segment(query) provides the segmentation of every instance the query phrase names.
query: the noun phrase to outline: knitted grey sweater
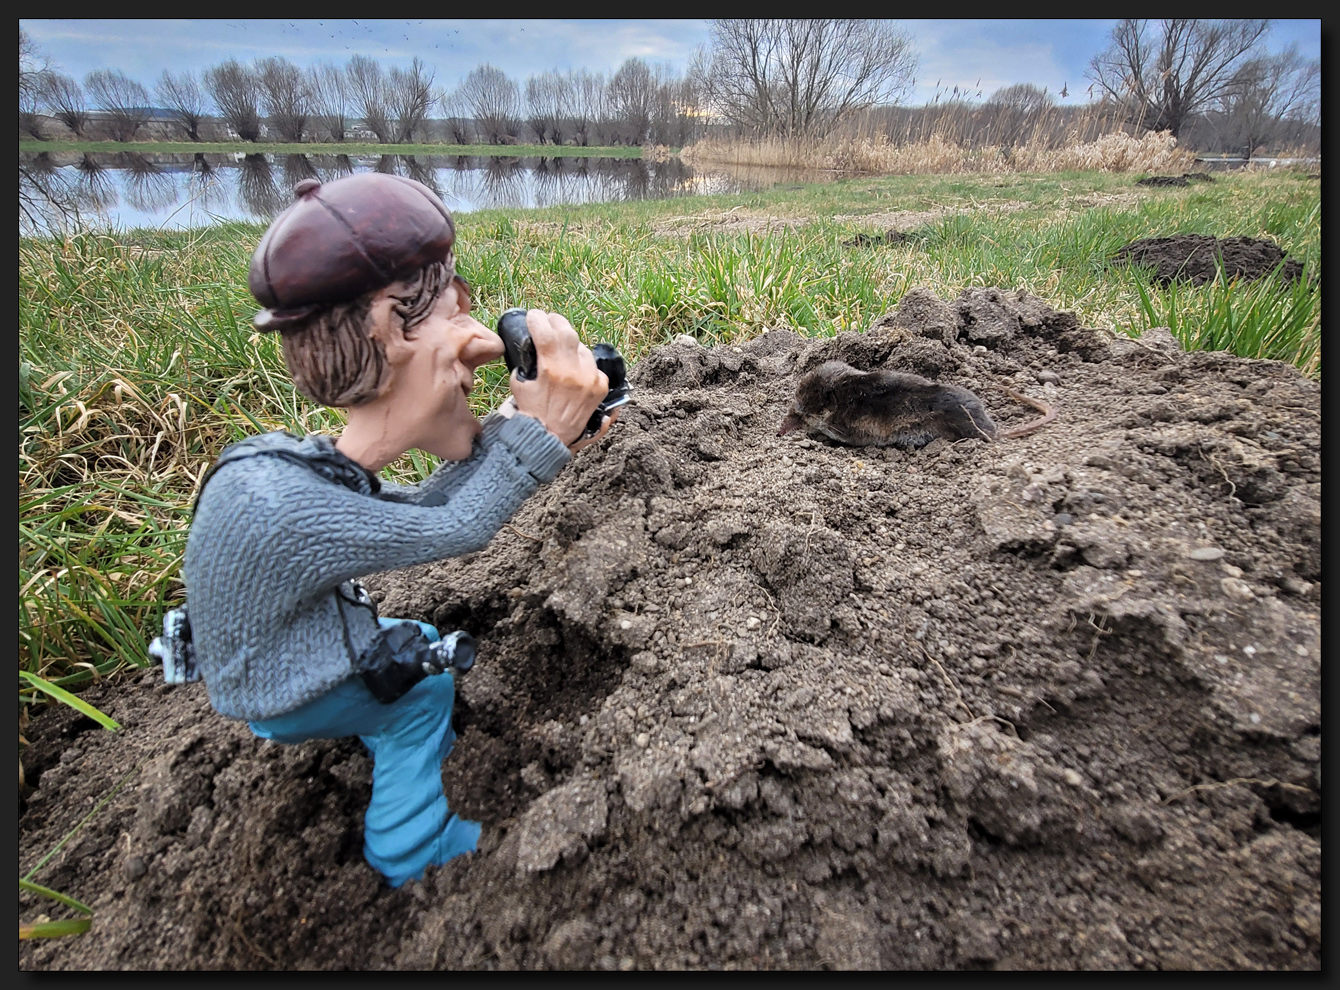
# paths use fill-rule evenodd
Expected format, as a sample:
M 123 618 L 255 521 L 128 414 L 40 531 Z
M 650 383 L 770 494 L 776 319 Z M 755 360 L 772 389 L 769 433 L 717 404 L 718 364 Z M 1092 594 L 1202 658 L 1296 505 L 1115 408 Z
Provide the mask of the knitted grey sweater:
M 509 419 L 495 414 L 487 417 L 469 459 L 444 463 L 417 487 L 388 485 L 337 451 L 331 438 L 317 435 L 300 438 L 281 431 L 250 438 L 225 449 L 205 482 L 190 529 L 183 567 L 196 660 L 214 708 L 226 716 L 249 720 L 268 719 L 301 707 L 354 673 L 354 662 L 378 631 L 375 609 L 360 603 L 349 581 L 357 577 L 480 550 L 540 484 L 550 481 L 572 456 L 565 445 L 534 417 L 518 414 Z

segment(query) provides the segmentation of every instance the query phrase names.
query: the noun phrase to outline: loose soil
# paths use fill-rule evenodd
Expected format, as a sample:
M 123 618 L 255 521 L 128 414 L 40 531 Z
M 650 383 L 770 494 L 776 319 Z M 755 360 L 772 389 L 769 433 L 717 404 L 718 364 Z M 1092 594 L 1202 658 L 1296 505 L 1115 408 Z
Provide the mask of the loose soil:
M 124 725 L 114 734 L 60 706 L 33 719 L 19 823 L 20 870 L 25 873 L 70 836 L 32 879 L 89 903 L 96 915 L 87 935 L 20 944 L 20 969 L 1019 969 L 1320 969 L 1320 387 L 1285 364 L 1182 351 L 1166 330 L 1134 340 L 1089 327 L 1024 293 L 973 287 L 949 302 L 918 288 L 866 332 L 810 340 L 776 329 L 746 344 L 705 349 L 686 337 L 653 352 L 634 368 L 635 402 L 598 449 L 585 451 L 479 554 L 370 579 L 384 612 L 475 632 L 481 658 L 460 683 L 456 748 L 443 767 L 452 807 L 485 825 L 480 850 L 393 891 L 361 859 L 361 816 L 369 796 L 370 761 L 356 740 L 277 745 L 213 713 L 200 686 L 167 687 L 156 669 L 100 684 L 85 696 Z M 1035 415 L 1006 397 L 1006 386 L 1054 404 L 1057 421 L 1025 439 L 932 443 L 919 451 L 846 447 L 777 429 L 800 374 L 826 360 L 913 372 L 974 390 L 1004 430 Z M 21 918 L 56 912 L 51 902 L 20 896 Z
M 1179 176 L 1150 176 L 1139 180 L 1134 184 L 1144 186 L 1176 186 L 1183 187 L 1193 183 L 1214 183 L 1213 177 L 1207 173 L 1201 172 L 1194 173 L 1184 173 Z
M 1152 268 L 1152 281 L 1165 286 L 1174 281 L 1184 281 L 1196 286 L 1215 280 L 1221 262 L 1226 277 L 1250 281 L 1275 275 L 1283 282 L 1295 282 L 1304 276 L 1303 266 L 1295 260 L 1286 258 L 1282 248 L 1270 241 L 1246 237 L 1216 238 L 1208 235 L 1185 234 L 1136 240 L 1119 249 L 1111 260 L 1119 264 L 1133 264 Z

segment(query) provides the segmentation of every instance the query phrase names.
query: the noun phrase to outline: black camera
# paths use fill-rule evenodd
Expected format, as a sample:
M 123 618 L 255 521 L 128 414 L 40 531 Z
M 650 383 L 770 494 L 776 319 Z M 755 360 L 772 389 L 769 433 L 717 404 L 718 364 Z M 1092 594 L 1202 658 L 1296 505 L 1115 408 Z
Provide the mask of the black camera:
M 431 643 L 416 622 L 402 621 L 382 628 L 357 660 L 355 668 L 371 692 L 380 702 L 388 704 L 397 700 L 424 678 L 451 669 L 458 675 L 466 673 L 473 666 L 476 654 L 476 642 L 470 634 L 462 630 L 452 632 Z
M 497 332 L 503 342 L 505 350 L 504 356 L 509 373 L 515 373 L 521 381 L 533 380 L 537 374 L 537 360 L 533 342 L 526 323 L 526 308 L 512 308 L 502 313 L 497 324 Z M 593 414 L 580 438 L 584 439 L 598 432 L 605 416 L 630 401 L 632 386 L 627 382 L 625 361 L 621 354 L 609 343 L 598 343 L 592 349 L 599 370 L 606 374 L 609 382 L 609 392 Z

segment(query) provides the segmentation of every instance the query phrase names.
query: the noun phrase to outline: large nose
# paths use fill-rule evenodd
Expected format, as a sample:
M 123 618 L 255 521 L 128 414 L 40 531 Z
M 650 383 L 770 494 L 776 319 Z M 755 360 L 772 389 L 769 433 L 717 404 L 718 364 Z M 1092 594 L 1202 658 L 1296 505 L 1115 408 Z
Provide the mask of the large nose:
M 462 360 L 475 368 L 502 358 L 504 351 L 503 343 L 497 333 L 477 321 L 473 321 L 474 325 L 472 335 L 462 355 Z

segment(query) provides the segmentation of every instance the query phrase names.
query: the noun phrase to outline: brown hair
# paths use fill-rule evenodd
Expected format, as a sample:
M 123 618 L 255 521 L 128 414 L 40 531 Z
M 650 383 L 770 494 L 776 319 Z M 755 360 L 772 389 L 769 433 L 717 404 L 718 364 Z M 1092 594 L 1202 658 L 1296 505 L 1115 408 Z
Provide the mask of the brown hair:
M 379 395 L 386 373 L 386 355 L 383 343 L 369 332 L 373 291 L 354 300 L 325 307 L 281 333 L 284 358 L 297 390 L 306 397 L 325 406 L 348 408 L 368 401 Z M 394 295 L 393 311 L 401 318 L 401 332 L 406 334 L 430 314 L 444 289 L 455 277 L 450 252 L 444 260 L 432 263 L 404 280 L 406 291 Z

